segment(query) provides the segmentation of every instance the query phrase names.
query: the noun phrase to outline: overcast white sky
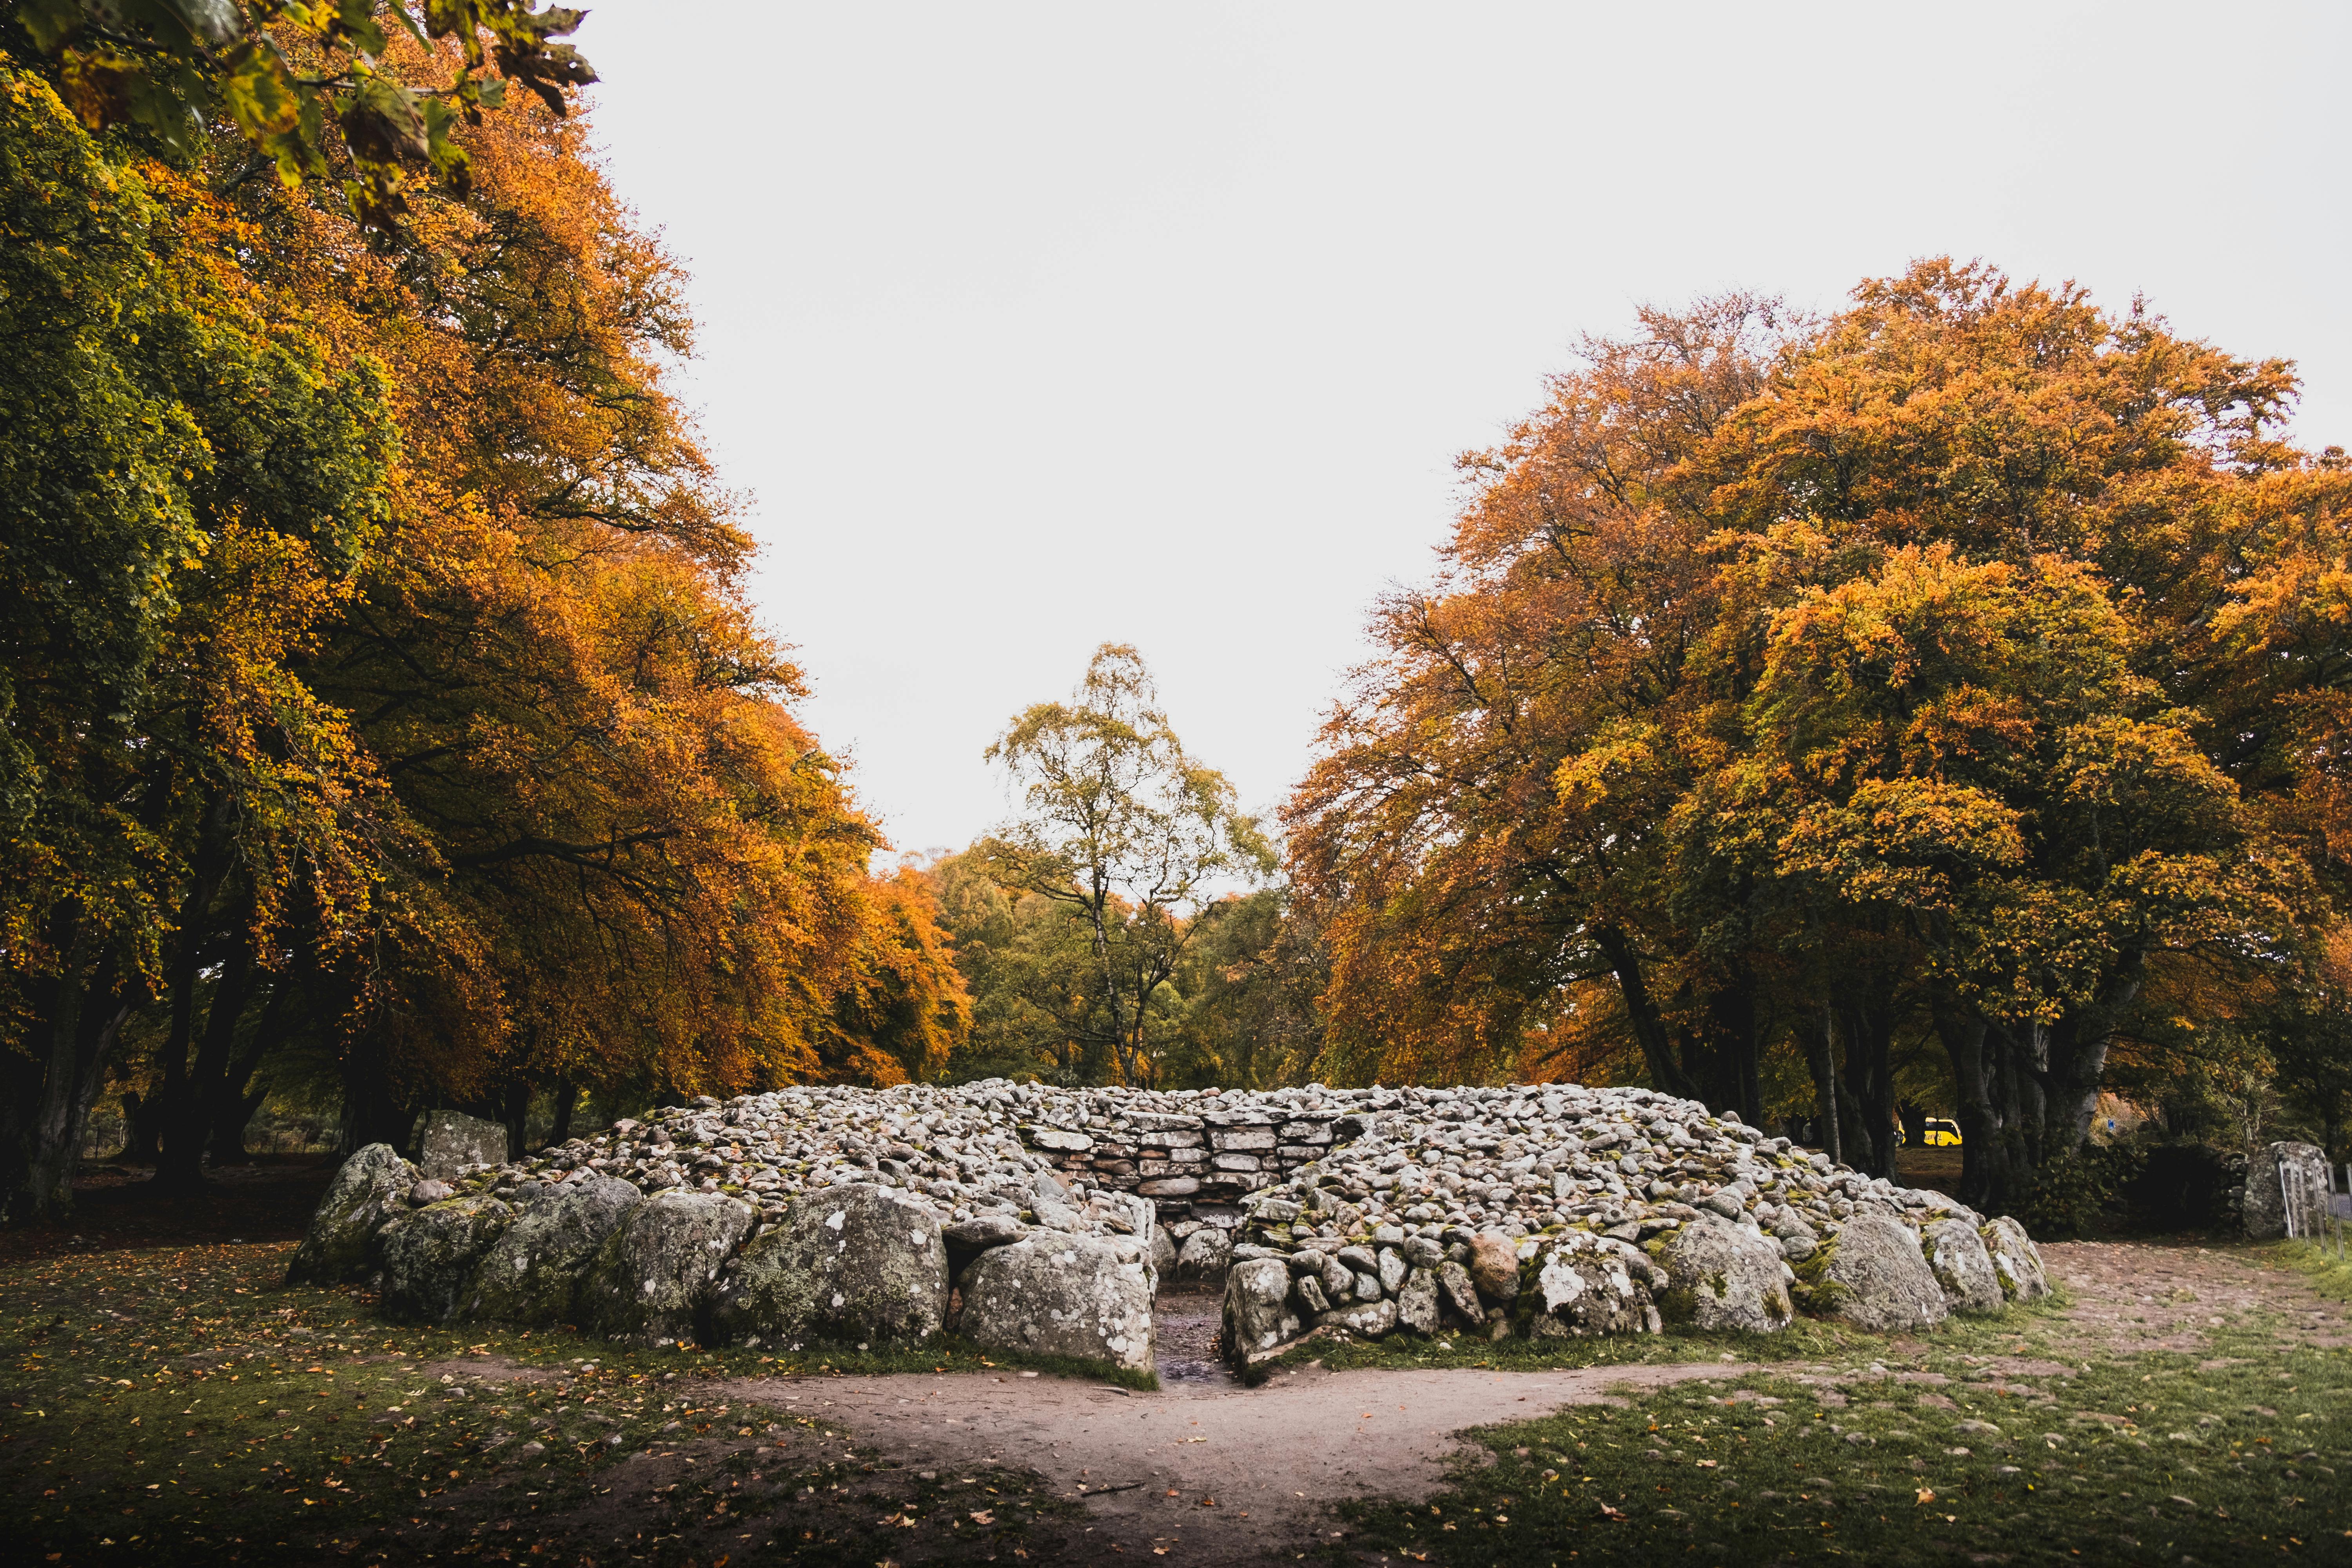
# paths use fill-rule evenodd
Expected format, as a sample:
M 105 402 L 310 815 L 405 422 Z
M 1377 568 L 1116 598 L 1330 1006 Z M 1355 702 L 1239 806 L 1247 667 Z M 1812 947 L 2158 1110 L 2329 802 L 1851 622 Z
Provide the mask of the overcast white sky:
M 2303 437 L 2352 444 L 2352 306 L 2346 288 L 2348 10 L 2340 5 L 1723 5 L 769 4 L 601 0 L 577 39 L 603 76 L 593 120 L 618 185 L 691 268 L 702 344 L 687 385 L 730 484 L 750 493 L 764 552 L 754 595 L 815 682 L 808 715 L 903 849 L 959 846 L 1004 815 L 1008 800 L 980 752 L 1018 707 L 1067 690 L 1099 641 L 1133 641 L 1154 666 L 1180 734 L 1258 806 L 1282 798 L 1384 584 L 1424 577 L 1454 504 L 1451 458 L 1529 410 L 1580 332 L 1622 331 L 1636 303 L 1746 287 L 1819 308 L 1919 255 L 1983 256 L 2021 278 L 2077 279 L 2116 307 L 2140 290 L 2179 328 L 2242 353 L 2294 356 L 2306 377 Z

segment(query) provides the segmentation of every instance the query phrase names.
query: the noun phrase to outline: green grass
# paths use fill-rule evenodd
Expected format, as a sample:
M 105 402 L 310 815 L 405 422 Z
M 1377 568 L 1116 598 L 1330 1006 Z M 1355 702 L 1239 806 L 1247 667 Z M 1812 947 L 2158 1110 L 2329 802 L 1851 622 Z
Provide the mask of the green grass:
M 781 1358 L 745 1352 L 631 1352 L 571 1333 L 436 1329 L 384 1322 L 358 1290 L 284 1287 L 285 1246 L 229 1246 L 103 1252 L 48 1258 L 0 1269 L 0 1527 L 46 1560 L 146 1563 L 403 1562 L 453 1555 L 498 1562 L 538 1549 L 599 1560 L 706 1563 L 732 1550 L 797 1562 L 962 1561 L 1011 1550 L 1070 1511 L 1027 1472 L 971 1469 L 926 1478 L 895 1468 L 818 1418 L 726 1398 L 725 1381 L 760 1374 L 1066 1369 L 946 1344 L 922 1351 L 826 1352 Z
M 1345 1505 L 1352 1552 L 1370 1547 L 1447 1564 L 1974 1561 L 2021 1563 L 2352 1561 L 2352 1478 L 2338 1472 L 2352 1457 L 2352 1363 L 2342 1351 L 2287 1350 L 2258 1321 L 2215 1333 L 2200 1356 L 2160 1352 L 2095 1361 L 2074 1375 L 1993 1376 L 1997 1358 L 2049 1352 L 2048 1324 L 2010 1315 L 1931 1335 L 1906 1366 L 1942 1381 L 1905 1380 L 1853 1351 L 1818 1370 L 1767 1371 L 1628 1394 L 1623 1407 L 1580 1407 L 1541 1419 L 1477 1430 L 1446 1491 L 1425 1505 Z
M 2352 1301 L 2352 1247 L 2341 1260 L 2335 1247 L 2306 1241 L 2280 1242 L 2264 1250 L 2282 1266 L 2305 1275 L 2315 1292 L 2335 1300 Z

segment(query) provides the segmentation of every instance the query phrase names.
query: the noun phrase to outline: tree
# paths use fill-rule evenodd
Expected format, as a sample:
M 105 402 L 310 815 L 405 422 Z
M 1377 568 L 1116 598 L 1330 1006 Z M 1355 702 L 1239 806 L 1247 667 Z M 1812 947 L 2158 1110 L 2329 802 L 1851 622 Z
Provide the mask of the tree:
M 415 172 L 425 169 L 460 195 L 469 184 L 469 155 L 454 132 L 503 103 L 507 79 L 521 82 L 559 116 L 567 111 L 565 90 L 597 79 L 583 58 L 560 39 L 575 30 L 585 12 L 557 8 L 540 11 L 528 0 L 427 0 L 413 12 L 405 0 L 345 0 L 330 6 L 254 0 L 18 0 L 8 19 L 47 61 L 51 83 L 90 131 L 131 123 L 175 158 L 194 160 L 212 122 L 232 123 L 253 153 L 240 177 L 270 168 L 288 187 L 342 175 L 342 193 L 362 221 L 388 231 L 406 211 Z M 448 39 L 456 72 L 446 86 L 425 87 L 391 60 L 401 35 L 424 52 Z
M 1154 1082 L 1166 1047 L 1160 994 L 1175 977 L 1195 919 L 1223 879 L 1251 879 L 1271 869 L 1274 853 L 1254 819 L 1240 813 L 1226 780 L 1189 758 L 1160 707 L 1155 687 L 1139 653 L 1124 644 L 1099 647 L 1070 701 L 1038 703 L 1022 712 L 985 753 L 1022 786 L 1025 813 L 972 849 L 996 883 L 1067 910 L 1082 921 L 1092 962 L 1083 994 L 1092 1005 L 1067 1022 L 1084 1054 L 1070 1066 L 1094 1081 Z

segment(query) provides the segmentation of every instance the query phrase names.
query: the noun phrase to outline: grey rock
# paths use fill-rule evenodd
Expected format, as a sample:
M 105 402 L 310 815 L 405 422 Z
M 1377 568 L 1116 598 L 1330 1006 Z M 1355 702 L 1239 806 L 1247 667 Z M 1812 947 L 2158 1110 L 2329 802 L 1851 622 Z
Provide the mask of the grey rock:
M 1293 1290 L 1297 1300 L 1311 1316 L 1330 1310 L 1330 1302 L 1323 1289 L 1319 1276 L 1311 1273 L 1299 1275 L 1295 1281 Z
M 388 1144 L 377 1143 L 359 1149 L 337 1169 L 289 1265 L 288 1278 L 291 1284 L 333 1284 L 366 1280 L 381 1268 L 380 1233 L 395 1217 L 408 1212 L 407 1194 L 418 1181 L 415 1169 Z
M 2294 1235 L 2307 1237 L 2316 1230 L 2331 1189 L 2326 1153 L 2315 1144 L 2277 1141 L 2254 1152 L 2248 1160 L 2241 1209 L 2247 1236 L 2259 1240 Z
M 2006 1303 L 2000 1279 L 1982 1237 L 1967 1221 L 1955 1217 L 1932 1222 L 1922 1229 L 1922 1246 L 1930 1268 L 1952 1310 L 1969 1312 L 1998 1312 Z
M 2024 1227 L 2011 1216 L 2002 1215 L 1983 1226 L 1979 1232 L 1997 1274 L 2004 1297 L 2011 1300 L 2030 1302 L 2045 1299 L 2052 1293 L 2042 1257 Z
M 1745 1211 L 1744 1206 L 1737 1194 L 1724 1188 L 1702 1199 L 1699 1205 L 1727 1219 L 1737 1220 Z
M 1543 1251 L 1532 1285 L 1535 1310 L 1528 1320 L 1531 1338 L 1580 1337 L 1643 1332 L 1655 1326 L 1657 1315 L 1648 1285 L 1634 1277 L 1626 1259 L 1616 1254 L 1564 1244 Z
M 1353 1297 L 1359 1302 L 1369 1302 L 1381 1300 L 1384 1295 L 1378 1275 L 1360 1272 L 1354 1275 Z
M 1462 1265 L 1449 1258 L 1438 1268 L 1438 1278 L 1445 1302 L 1469 1323 L 1475 1326 L 1486 1322 L 1486 1313 L 1471 1277 Z
M 1792 1233 L 1780 1237 L 1780 1247 L 1784 1259 L 1792 1264 L 1802 1262 L 1811 1258 L 1819 1249 L 1818 1240 L 1811 1235 Z
M 961 1282 L 963 1304 L 959 1328 L 963 1338 L 980 1346 L 1063 1356 L 1140 1372 L 1152 1371 L 1155 1341 L 1151 1310 L 1156 1279 L 1139 1244 L 1116 1246 L 1087 1237 L 1033 1237 L 983 1253 L 966 1271 Z M 1244 1267 L 1273 1269 L 1286 1278 L 1287 1268 L 1276 1260 L 1261 1259 Z
M 861 1183 L 791 1200 L 772 1230 L 746 1246 L 715 1296 L 711 1314 L 714 1337 L 722 1342 L 795 1348 L 814 1341 L 913 1343 L 929 1338 L 944 1329 L 949 1303 L 948 1250 L 931 1205 L 896 1189 Z
M 1023 1225 L 1015 1215 L 997 1211 L 940 1226 L 950 1279 L 961 1275 L 962 1269 L 986 1250 L 1020 1240 L 1028 1234 L 1028 1227 Z
M 1435 1270 L 1428 1268 L 1414 1268 L 1406 1276 L 1396 1294 L 1397 1322 L 1400 1328 L 1425 1337 L 1434 1336 L 1438 1332 L 1440 1319 L 1439 1307 L 1440 1287 Z
M 1950 1311 L 1944 1294 L 1911 1232 L 1900 1223 L 1878 1214 L 1858 1212 L 1848 1220 L 1832 1243 L 1808 1264 L 1803 1279 L 1807 1310 L 1874 1331 L 1886 1332 L 1929 1328 L 1944 1321 Z
M 448 1110 L 436 1110 L 426 1113 L 420 1138 L 418 1167 L 423 1177 L 447 1180 L 462 1173 L 468 1166 L 502 1164 L 509 1159 L 509 1136 L 505 1126 Z
M 411 1211 L 385 1226 L 382 1238 L 383 1283 L 382 1303 L 388 1315 L 436 1323 L 451 1322 L 472 1298 L 478 1267 L 515 1217 L 513 1207 L 493 1197 L 478 1195 L 457 1198 Z
M 1232 1258 L 1233 1244 L 1230 1233 L 1217 1226 L 1204 1226 L 1187 1238 L 1178 1254 L 1176 1271 L 1179 1278 L 1206 1279 L 1217 1279 L 1224 1274 Z
M 1316 1321 L 1318 1328 L 1339 1329 L 1361 1338 L 1378 1340 L 1395 1331 L 1399 1319 L 1397 1303 L 1387 1300 L 1379 1300 L 1335 1310 L 1319 1316 Z
M 1291 1276 L 1286 1266 L 1275 1259 L 1255 1259 L 1234 1264 L 1226 1273 L 1220 1340 L 1225 1357 L 1238 1370 L 1246 1371 L 1252 1361 L 1265 1356 L 1299 1331 L 1300 1321 L 1288 1308 Z M 1305 1275 L 1297 1281 L 1300 1289 L 1319 1292 L 1319 1284 L 1313 1275 Z
M 1172 1277 L 1178 1255 L 1174 1242 L 1164 1228 L 1155 1226 L 1151 1236 L 1150 1250 L 1152 1266 L 1157 1278 Z
M 1325 1294 L 1335 1302 L 1345 1302 L 1353 1297 L 1355 1272 L 1333 1256 L 1325 1254 L 1320 1260 L 1320 1279 Z
M 564 1184 L 525 1207 L 484 1256 L 476 1273 L 467 1311 L 472 1319 L 532 1327 L 551 1326 L 573 1321 L 581 1273 L 599 1248 L 644 1197 L 631 1183 L 601 1177 Z
M 1395 1297 L 1409 1273 L 1409 1266 L 1400 1252 L 1392 1247 L 1383 1247 L 1380 1252 L 1377 1264 L 1378 1282 L 1384 1296 Z
M 417 1181 L 409 1190 L 406 1200 L 413 1207 L 422 1207 L 436 1203 L 445 1201 L 456 1195 L 456 1190 L 448 1182 L 436 1179 Z
M 724 1194 L 672 1191 L 660 1192 L 633 1209 L 598 1251 L 582 1288 L 583 1315 L 588 1326 L 610 1338 L 656 1347 L 693 1341 L 721 1267 L 755 1224 L 756 1213 L 750 1205 Z
M 1668 1280 L 1656 1304 L 1664 1320 L 1706 1329 L 1771 1333 L 1786 1327 L 1795 1314 L 1782 1269 L 1781 1247 L 1711 1214 L 1685 1224 L 1664 1246 L 1657 1259 Z

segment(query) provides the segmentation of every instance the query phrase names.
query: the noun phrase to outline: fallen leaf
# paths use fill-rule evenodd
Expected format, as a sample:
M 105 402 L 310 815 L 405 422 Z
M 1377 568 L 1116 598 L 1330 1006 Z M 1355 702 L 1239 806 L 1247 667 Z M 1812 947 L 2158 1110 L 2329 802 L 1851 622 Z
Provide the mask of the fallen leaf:
M 1600 1507 L 1601 1517 L 1614 1521 L 1622 1521 L 1629 1516 L 1623 1511 L 1605 1503 Z
M 1921 1488 L 1916 1490 L 1916 1503 L 1924 1505 L 1935 1500 L 1936 1495 L 1932 1489 Z
M 971 1512 L 969 1516 L 973 1522 L 984 1526 L 993 1524 L 992 1510 L 977 1510 Z

